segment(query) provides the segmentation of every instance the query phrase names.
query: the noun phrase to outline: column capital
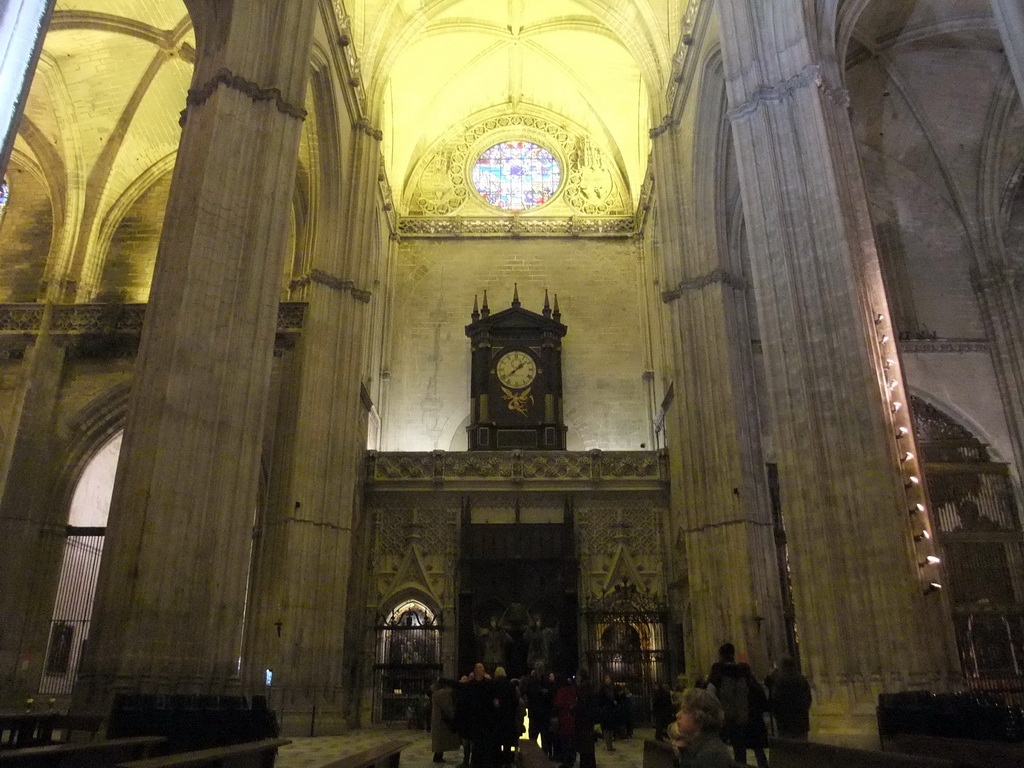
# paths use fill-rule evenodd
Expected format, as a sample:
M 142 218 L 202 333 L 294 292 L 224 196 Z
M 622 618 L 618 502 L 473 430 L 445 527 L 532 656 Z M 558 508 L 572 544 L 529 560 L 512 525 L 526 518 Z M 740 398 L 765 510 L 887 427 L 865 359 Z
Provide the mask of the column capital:
M 982 293 L 994 290 L 1010 288 L 1024 288 L 1024 265 L 1012 264 L 993 265 L 986 269 L 972 269 L 970 277 L 972 286 L 977 292 Z
M 789 99 L 795 92 L 813 86 L 817 88 L 836 105 L 842 107 L 849 107 L 850 101 L 849 92 L 844 88 L 832 86 L 827 81 L 820 66 L 816 64 L 809 64 L 797 74 L 787 80 L 771 85 L 763 85 L 757 88 L 746 101 L 728 112 L 727 116 L 730 121 L 742 120 L 754 115 L 763 104 L 771 102 L 779 102 Z
M 190 88 L 187 95 L 186 108 L 181 112 L 180 124 L 184 126 L 190 108 L 203 105 L 215 92 L 218 87 L 222 85 L 245 94 L 254 102 L 263 101 L 273 101 L 278 112 L 303 121 L 307 115 L 307 110 L 286 101 L 282 96 L 280 89 L 273 87 L 266 88 L 239 75 L 233 74 L 229 68 L 222 67 L 204 84 L 196 88 Z

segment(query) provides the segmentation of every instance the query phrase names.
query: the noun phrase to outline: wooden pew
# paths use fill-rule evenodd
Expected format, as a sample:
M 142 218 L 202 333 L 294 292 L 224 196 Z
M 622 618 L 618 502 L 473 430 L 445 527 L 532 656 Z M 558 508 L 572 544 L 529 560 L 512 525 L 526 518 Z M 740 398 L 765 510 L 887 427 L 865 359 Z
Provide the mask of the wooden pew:
M 10 713 L 0 715 L 0 749 L 14 749 L 51 743 L 54 724 L 57 717 L 56 713 Z
M 1024 744 L 914 735 L 898 735 L 887 738 L 885 744 L 886 750 L 898 753 L 954 760 L 966 768 L 1024 768 Z
M 964 768 L 959 761 L 931 757 L 924 757 L 872 750 L 856 749 L 820 743 L 779 738 L 772 738 L 769 744 L 771 768 Z
M 393 740 L 363 751 L 342 758 L 322 766 L 320 768 L 398 768 L 399 764 L 401 751 L 412 743 L 411 741 Z M 550 764 L 544 767 L 550 768 Z
M 94 741 L 90 742 L 57 744 L 8 750 L 0 753 L 0 768 L 105 768 L 124 761 L 148 757 L 156 746 L 165 741 L 164 737 L 133 737 L 131 738 Z
M 287 739 L 268 739 L 215 748 L 118 763 L 116 768 L 273 768 L 278 748 L 292 742 Z
M 666 741 L 646 739 L 644 743 L 642 762 L 643 768 L 674 768 L 675 764 L 675 754 L 671 745 Z M 742 768 L 742 764 L 738 763 L 733 763 L 738 768 Z M 774 758 L 772 764 L 774 768 Z

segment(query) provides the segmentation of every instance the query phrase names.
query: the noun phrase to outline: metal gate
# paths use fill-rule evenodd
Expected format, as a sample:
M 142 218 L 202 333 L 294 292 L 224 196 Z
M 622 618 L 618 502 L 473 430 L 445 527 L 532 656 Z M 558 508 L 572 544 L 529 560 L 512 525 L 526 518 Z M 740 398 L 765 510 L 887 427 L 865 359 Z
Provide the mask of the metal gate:
M 398 606 L 376 626 L 376 662 L 374 666 L 374 690 L 373 721 L 378 722 L 409 721 L 415 723 L 422 719 L 424 708 L 429 716 L 430 685 L 440 677 L 442 669 L 440 657 L 442 627 L 432 612 L 424 604 L 414 601 L 407 601 Z
M 670 655 L 666 647 L 667 608 L 629 582 L 624 582 L 599 599 L 590 602 L 584 612 L 584 653 L 588 669 L 597 683 L 607 673 L 616 684 L 625 686 L 631 696 L 636 722 L 649 722 L 651 713 L 651 698 L 658 683 L 668 683 Z
M 88 637 L 92 610 L 103 547 L 105 528 L 89 528 L 68 526 L 64 555 L 51 623 L 45 662 L 39 690 L 46 694 L 71 694 L 74 685 L 85 641 Z

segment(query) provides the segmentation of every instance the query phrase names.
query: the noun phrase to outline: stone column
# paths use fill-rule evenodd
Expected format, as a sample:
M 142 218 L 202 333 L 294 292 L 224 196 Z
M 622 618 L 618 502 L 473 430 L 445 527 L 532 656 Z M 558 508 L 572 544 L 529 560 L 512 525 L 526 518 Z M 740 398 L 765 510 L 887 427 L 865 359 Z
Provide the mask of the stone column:
M 987 272 L 979 272 L 973 275 L 973 284 L 982 306 L 987 329 L 987 335 L 992 344 L 992 359 L 1004 406 L 1004 411 L 1019 473 L 1024 470 L 1024 268 L 1012 265 L 1001 265 L 991 264 Z
M 0 179 L 4 178 L 16 135 L 54 5 L 56 0 L 7 0 L 0 16 L 0 50 L 5 52 L 0 59 L 0 129 L 2 136 L 0 143 Z
M 24 700 L 38 690 L 47 643 L 48 621 L 60 566 L 66 518 L 52 503 L 51 492 L 54 483 L 55 427 L 54 413 L 59 395 L 66 351 L 44 331 L 48 320 L 44 319 L 44 328 L 26 348 L 19 383 L 19 401 L 8 444 L 3 447 L 0 481 L 0 594 L 0 675 L 0 706 L 11 708 L 24 706 Z
M 188 0 L 197 35 L 198 51 L 139 355 L 114 493 L 89 645 L 76 695 L 78 707 L 104 711 L 111 694 L 118 689 L 214 693 L 246 688 L 239 672 L 262 434 L 272 362 L 283 253 L 286 245 L 316 7 L 314 0 L 262 0 L 245 4 Z
M 351 684 L 353 663 L 362 650 L 360 642 L 346 642 L 353 563 L 365 564 L 365 538 L 360 518 L 362 467 L 366 450 L 368 403 L 364 402 L 362 376 L 368 351 L 366 341 L 372 301 L 379 300 L 372 290 L 376 260 L 377 190 L 381 134 L 363 121 L 335 130 L 329 117 L 320 115 L 322 167 L 342 170 L 335 178 L 324 180 L 321 240 L 300 283 L 308 304 L 302 339 L 297 350 L 299 371 L 292 394 L 296 401 L 277 506 L 269 510 L 261 541 L 261 573 L 254 585 L 253 629 L 255 653 L 274 669 L 274 683 L 280 690 L 285 733 L 343 733 L 360 690 Z
M 912 436 L 896 439 L 897 416 L 905 417 L 903 381 L 895 351 L 844 94 L 834 87 L 839 78 L 832 54 L 817 51 L 814 7 L 797 0 L 723 0 L 718 4 L 731 120 L 749 242 L 789 550 L 798 633 L 804 665 L 815 689 L 814 726 L 874 734 L 877 693 L 914 688 L 943 689 L 959 677 L 947 607 L 940 591 L 926 594 L 928 581 L 942 578 L 936 567 L 918 565 L 931 550 L 913 541 L 912 522 L 927 525 L 912 509 L 912 464 L 900 464 L 903 448 L 912 446 Z
M 1004 49 L 1022 101 L 1024 101 L 1024 5 L 1018 0 L 991 0 L 992 8 L 1000 34 Z
M 717 144 L 722 118 L 720 110 L 692 133 L 669 119 L 653 132 L 658 220 L 663 225 L 663 301 L 673 329 L 674 399 L 669 412 L 673 524 L 672 538 L 684 549 L 675 554 L 685 559 L 688 585 L 687 669 L 708 672 L 721 642 L 733 642 L 761 675 L 785 652 L 784 622 L 764 461 L 761 450 L 754 387 L 751 335 L 746 308 L 746 281 L 729 254 L 720 252 L 715 223 L 723 215 L 714 181 L 724 166 L 724 152 Z M 718 104 L 719 94 L 713 93 L 710 100 Z

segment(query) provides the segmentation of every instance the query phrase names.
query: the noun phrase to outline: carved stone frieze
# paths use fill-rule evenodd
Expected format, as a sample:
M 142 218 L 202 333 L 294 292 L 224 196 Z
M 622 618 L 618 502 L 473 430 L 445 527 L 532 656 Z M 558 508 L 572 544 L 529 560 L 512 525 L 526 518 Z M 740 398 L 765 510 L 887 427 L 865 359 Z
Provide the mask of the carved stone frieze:
M 605 452 L 595 450 L 588 452 L 535 452 L 511 451 L 477 452 L 385 453 L 371 452 L 367 459 L 367 482 L 371 484 L 413 481 L 438 483 L 465 481 L 502 481 L 525 482 L 555 481 L 596 483 L 618 481 L 643 481 L 657 485 L 667 483 L 666 455 L 662 452 L 639 451 Z
M 44 306 L 40 304 L 21 304 L 9 305 L 0 305 L 0 332 L 38 332 L 41 328 L 44 311 Z
M 932 340 L 916 339 L 914 340 L 900 340 L 899 345 L 900 349 L 904 354 L 911 353 L 967 353 L 978 352 L 987 353 L 991 351 L 989 341 L 979 340 L 936 339 Z
M 65 304 L 53 306 L 48 329 L 51 334 L 67 336 L 97 335 L 102 334 L 141 335 L 146 309 L 146 304 Z M 0 333 L 36 334 L 42 330 L 45 308 L 44 304 L 0 304 Z M 277 330 L 279 336 L 301 332 L 304 320 L 305 302 L 283 302 L 278 307 Z
M 636 231 L 635 219 L 631 217 L 540 217 L 506 216 L 471 218 L 455 217 L 445 218 L 402 216 L 398 222 L 398 232 L 401 237 L 453 238 L 466 237 L 506 236 L 547 237 L 632 237 Z
M 51 333 L 99 333 L 120 332 L 141 333 L 146 305 L 142 304 L 77 304 L 54 307 L 50 329 Z

